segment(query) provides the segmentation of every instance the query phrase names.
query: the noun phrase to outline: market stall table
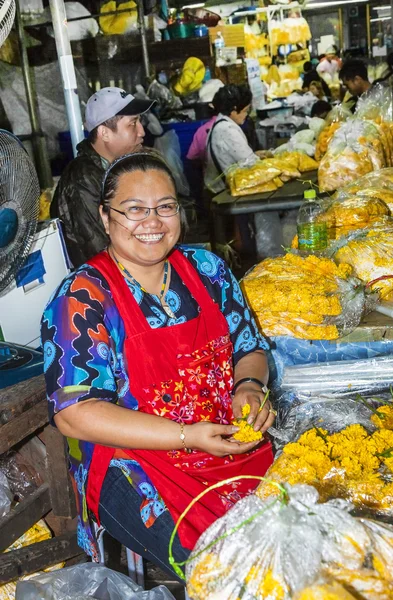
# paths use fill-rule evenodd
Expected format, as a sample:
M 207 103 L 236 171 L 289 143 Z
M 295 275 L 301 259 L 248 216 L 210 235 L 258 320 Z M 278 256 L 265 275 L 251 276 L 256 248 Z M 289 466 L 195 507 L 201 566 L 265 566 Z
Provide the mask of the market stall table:
M 39 376 L 0 390 L 0 455 L 16 447 L 25 457 L 29 457 L 43 482 L 34 493 L 21 500 L 9 513 L 0 519 L 0 554 L 8 547 L 40 519 L 52 511 L 51 527 L 60 535 L 48 540 L 5 553 L 0 555 L 0 584 L 6 583 L 27 574 L 38 571 L 81 554 L 81 551 L 77 544 L 76 534 L 71 525 L 75 512 L 74 496 L 68 472 L 68 462 L 65 449 L 65 440 L 58 430 L 48 424 L 48 412 L 44 376 Z M 44 457 L 39 449 L 44 446 L 35 436 L 38 432 L 45 442 Z
M 299 179 L 293 180 L 286 183 L 280 188 L 272 192 L 235 197 L 230 194 L 229 190 L 225 190 L 213 197 L 210 203 L 210 215 L 209 219 L 210 231 L 210 239 L 212 251 L 216 253 L 217 240 L 224 240 L 223 231 L 225 230 L 224 221 L 225 217 L 247 214 L 253 214 L 261 212 L 288 210 L 299 208 L 303 201 L 304 196 L 304 192 L 307 188 L 307 182 L 311 182 L 314 186 L 317 182 L 317 170 L 304 173 Z

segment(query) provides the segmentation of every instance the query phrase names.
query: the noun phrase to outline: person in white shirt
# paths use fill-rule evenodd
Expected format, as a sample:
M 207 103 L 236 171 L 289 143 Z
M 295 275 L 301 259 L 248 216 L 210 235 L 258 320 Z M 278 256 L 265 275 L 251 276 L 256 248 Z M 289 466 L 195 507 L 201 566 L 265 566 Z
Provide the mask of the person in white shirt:
M 213 193 L 219 193 L 225 189 L 225 173 L 230 166 L 236 163 L 246 161 L 252 164 L 258 159 L 258 155 L 253 152 L 241 127 L 245 122 L 251 107 L 252 94 L 248 86 L 226 85 L 217 92 L 213 100 L 213 105 L 218 115 L 214 125 L 211 129 L 207 141 L 207 163 L 204 178 L 205 184 Z
M 258 153 L 253 152 L 241 127 L 245 122 L 251 106 L 252 94 L 248 86 L 227 85 L 218 91 L 213 100 L 214 107 L 218 113 L 218 117 L 207 138 L 207 164 L 204 179 L 206 187 L 215 195 L 226 189 L 225 174 L 228 168 L 237 163 L 247 161 L 248 166 L 254 164 L 259 158 Z M 236 226 L 241 242 L 241 249 L 242 253 L 256 252 L 257 258 L 282 254 L 283 241 L 282 228 L 278 211 L 272 211 L 267 213 L 258 213 L 254 215 L 237 215 L 236 220 Z M 255 233 L 252 237 L 250 231 L 251 227 Z M 250 250 L 255 242 L 254 250 Z
M 327 49 L 325 58 L 321 61 L 317 67 L 317 71 L 320 76 L 325 79 L 327 75 L 329 82 L 333 82 L 337 75 L 340 68 L 340 63 L 337 58 L 336 53 L 333 47 Z

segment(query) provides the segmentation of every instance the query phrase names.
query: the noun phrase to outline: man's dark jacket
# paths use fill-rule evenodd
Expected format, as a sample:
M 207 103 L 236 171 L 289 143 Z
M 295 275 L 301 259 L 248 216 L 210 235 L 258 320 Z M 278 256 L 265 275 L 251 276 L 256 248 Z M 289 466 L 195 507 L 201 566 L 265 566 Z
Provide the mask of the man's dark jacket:
M 108 240 L 99 213 L 101 186 L 105 170 L 100 156 L 86 139 L 77 146 L 78 156 L 69 163 L 61 176 L 52 201 L 50 212 L 52 218 L 59 218 L 62 222 L 67 249 L 74 267 L 78 267 L 106 247 Z

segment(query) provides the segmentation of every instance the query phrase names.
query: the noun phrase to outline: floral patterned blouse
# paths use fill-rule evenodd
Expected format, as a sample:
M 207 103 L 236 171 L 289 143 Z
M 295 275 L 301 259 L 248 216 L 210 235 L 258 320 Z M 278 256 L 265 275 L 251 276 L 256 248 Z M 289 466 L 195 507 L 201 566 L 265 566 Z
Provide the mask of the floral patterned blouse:
M 138 410 L 138 402 L 129 390 L 129 379 L 135 366 L 127 364 L 123 348 L 125 333 L 123 322 L 110 294 L 107 282 L 97 270 L 88 265 L 83 265 L 65 279 L 49 301 L 42 318 L 41 333 L 45 359 L 44 366 L 50 417 L 52 421 L 55 414 L 73 404 L 91 398 L 120 404 L 132 410 Z M 228 267 L 222 259 L 202 248 L 179 246 L 180 250 L 196 269 L 203 283 L 226 317 L 234 350 L 234 365 L 244 356 L 258 349 L 268 349 L 268 343 L 259 333 L 239 286 Z M 198 305 L 172 267 L 170 285 L 166 298 L 175 316 L 171 318 L 165 313 L 157 296 L 146 293 L 138 286 L 127 281 L 130 290 L 152 328 L 167 327 L 193 319 L 198 316 Z M 88 512 L 85 495 L 89 468 L 94 447 L 93 443 L 68 438 L 70 469 L 78 503 L 78 543 L 86 553 L 97 559 L 97 548 L 94 525 Z M 149 528 L 166 507 L 150 480 L 136 461 L 117 457 L 111 461 L 111 466 L 119 467 L 141 498 L 140 518 Z

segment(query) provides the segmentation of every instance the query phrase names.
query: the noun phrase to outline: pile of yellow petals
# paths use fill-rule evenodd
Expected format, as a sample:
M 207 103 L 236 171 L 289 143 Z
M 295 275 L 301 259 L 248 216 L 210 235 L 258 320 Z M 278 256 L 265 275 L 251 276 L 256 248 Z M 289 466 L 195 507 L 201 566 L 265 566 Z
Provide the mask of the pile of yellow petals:
M 212 553 L 209 553 L 197 562 L 192 572 L 192 575 L 187 582 L 187 592 L 191 598 L 196 598 L 199 600 L 207 600 L 210 596 L 210 591 L 215 591 L 216 587 L 216 579 L 214 575 L 216 571 L 217 576 L 221 577 L 229 574 L 229 569 L 223 569 L 218 556 Z
M 263 436 L 261 431 L 255 431 L 252 424 L 251 426 L 247 421 L 247 417 L 249 416 L 251 408 L 249 403 L 242 407 L 242 419 L 236 419 L 231 423 L 235 426 L 239 427 L 239 431 L 236 432 L 232 437 L 236 440 L 240 442 L 251 442 L 259 440 L 262 440 Z
M 314 256 L 302 257 L 292 254 L 288 254 L 283 257 L 266 259 L 259 264 L 244 278 L 242 283 L 245 294 L 263 333 L 269 336 L 280 335 L 288 335 L 305 339 L 336 339 L 340 336 L 336 326 L 327 322 L 328 318 L 338 316 L 342 313 L 341 297 L 339 286 L 339 279 L 348 279 L 352 272 L 352 267 L 345 264 L 336 265 L 332 260 Z
M 370 230 L 367 235 L 361 236 L 350 241 L 344 246 L 339 249 L 335 255 L 335 260 L 340 263 L 350 264 L 354 270 L 354 274 L 365 283 L 372 281 L 387 275 L 393 275 L 393 226 Z M 393 278 L 377 281 L 371 286 L 371 290 L 378 290 L 381 300 L 389 300 L 393 299 Z
M 323 429 L 313 428 L 304 433 L 297 442 L 287 444 L 281 454 L 266 473 L 266 477 L 274 482 L 292 484 L 303 483 L 313 485 L 318 491 L 322 502 L 332 498 L 343 498 L 351 500 L 355 505 L 372 509 L 377 511 L 391 513 L 393 505 L 393 483 L 386 481 L 381 471 L 385 470 L 389 476 L 393 474 L 393 431 L 386 429 L 379 429 L 370 435 L 363 426 L 354 423 L 338 433 L 329 434 Z M 262 500 L 277 493 L 277 488 L 263 481 L 258 487 L 256 493 Z

